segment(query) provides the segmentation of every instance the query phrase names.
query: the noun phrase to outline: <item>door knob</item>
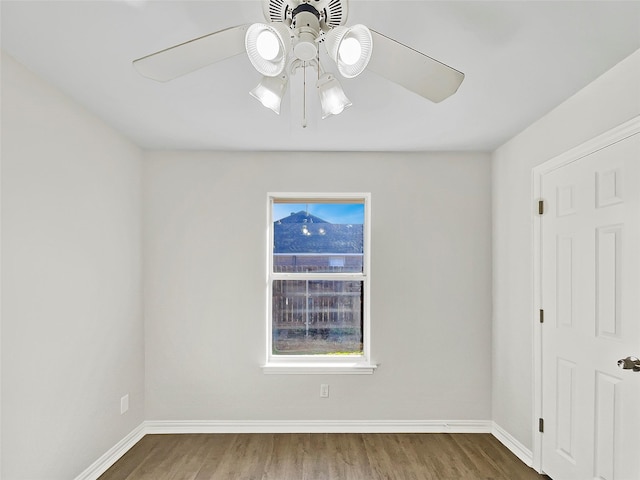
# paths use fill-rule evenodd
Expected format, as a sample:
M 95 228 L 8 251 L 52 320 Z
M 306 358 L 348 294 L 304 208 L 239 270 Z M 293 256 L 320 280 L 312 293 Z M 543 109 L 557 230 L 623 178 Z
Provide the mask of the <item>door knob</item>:
M 617 363 L 620 368 L 625 369 L 630 369 L 634 371 L 635 372 L 640 372 L 640 360 L 636 357 L 631 357 L 631 356 L 624 359 L 619 360 Z

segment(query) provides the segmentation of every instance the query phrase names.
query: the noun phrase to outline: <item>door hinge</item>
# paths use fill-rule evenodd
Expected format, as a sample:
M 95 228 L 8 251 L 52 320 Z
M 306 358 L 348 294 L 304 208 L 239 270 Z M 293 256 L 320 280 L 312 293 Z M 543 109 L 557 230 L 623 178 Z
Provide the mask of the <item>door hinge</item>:
M 544 422 L 543 418 L 539 418 L 539 432 L 542 433 L 544 432 Z
M 538 203 L 538 213 L 539 215 L 543 215 L 544 213 L 544 202 L 543 200 L 539 200 Z
M 540 309 L 539 312 L 539 321 L 541 324 L 544 323 L 544 310 Z

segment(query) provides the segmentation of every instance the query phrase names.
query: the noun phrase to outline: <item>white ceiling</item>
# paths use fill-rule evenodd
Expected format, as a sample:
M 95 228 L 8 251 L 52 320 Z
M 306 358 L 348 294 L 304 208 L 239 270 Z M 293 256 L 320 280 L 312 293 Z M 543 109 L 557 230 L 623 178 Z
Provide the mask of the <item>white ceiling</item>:
M 1 0 L 2 48 L 24 65 L 53 84 L 144 148 L 155 149 L 384 151 L 493 150 L 640 47 L 640 1 L 391 1 L 351 0 L 347 25 L 362 23 L 466 73 L 466 77 L 457 94 L 436 105 L 368 71 L 341 84 L 354 105 L 338 116 L 320 120 L 313 87 L 307 97 L 308 128 L 302 129 L 302 75 L 292 77 L 280 117 L 247 95 L 261 78 L 243 54 L 164 84 L 138 76 L 130 61 L 175 44 L 231 26 L 263 20 L 261 1 L 13 1 Z

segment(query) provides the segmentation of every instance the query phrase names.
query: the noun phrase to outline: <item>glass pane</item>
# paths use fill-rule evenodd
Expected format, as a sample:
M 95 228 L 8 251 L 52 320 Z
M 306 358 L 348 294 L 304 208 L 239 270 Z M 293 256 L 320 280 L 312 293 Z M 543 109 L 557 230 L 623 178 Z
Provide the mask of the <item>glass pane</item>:
M 364 236 L 364 203 L 273 203 L 274 231 L 273 267 L 275 273 L 308 272 L 342 272 L 355 273 L 363 271 Z
M 363 354 L 363 281 L 311 280 L 274 280 L 273 285 L 273 307 L 272 311 L 273 355 L 322 355 Z

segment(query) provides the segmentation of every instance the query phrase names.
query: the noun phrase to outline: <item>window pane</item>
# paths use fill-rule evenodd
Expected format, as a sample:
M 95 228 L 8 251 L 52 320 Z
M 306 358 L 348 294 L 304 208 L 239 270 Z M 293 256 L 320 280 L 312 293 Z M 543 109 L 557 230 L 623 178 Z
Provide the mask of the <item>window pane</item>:
M 274 228 L 273 267 L 276 273 L 309 272 L 342 272 L 355 273 L 363 271 L 364 233 L 364 203 L 273 203 Z
M 307 280 L 274 280 L 273 285 L 272 309 L 273 355 L 363 354 L 363 281 Z

